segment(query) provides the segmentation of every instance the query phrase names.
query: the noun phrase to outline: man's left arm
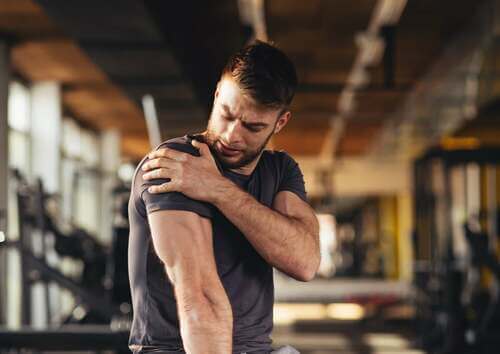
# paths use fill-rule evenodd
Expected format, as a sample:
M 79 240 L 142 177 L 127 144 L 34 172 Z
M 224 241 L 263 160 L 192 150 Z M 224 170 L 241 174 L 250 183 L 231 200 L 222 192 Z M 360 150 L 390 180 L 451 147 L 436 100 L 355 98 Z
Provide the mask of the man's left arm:
M 242 190 L 228 179 L 226 183 L 221 185 L 213 200 L 213 204 L 242 232 L 255 249 L 268 263 L 297 280 L 308 281 L 313 278 L 318 268 L 320 260 L 319 241 L 319 228 L 317 219 L 311 207 L 294 193 L 289 191 L 282 191 L 278 192 L 273 202 L 272 209 L 258 202 L 254 197 Z

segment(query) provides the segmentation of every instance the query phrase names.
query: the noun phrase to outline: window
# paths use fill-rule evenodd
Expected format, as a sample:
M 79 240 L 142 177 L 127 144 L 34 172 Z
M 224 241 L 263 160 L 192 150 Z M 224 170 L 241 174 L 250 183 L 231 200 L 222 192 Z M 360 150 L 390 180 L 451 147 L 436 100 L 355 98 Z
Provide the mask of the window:
M 19 169 L 23 174 L 28 175 L 30 168 L 30 93 L 28 88 L 17 82 L 12 82 L 9 86 L 8 106 L 9 146 L 9 153 L 8 162 L 10 167 Z
M 62 154 L 61 171 L 63 214 L 64 219 L 92 233 L 97 235 L 100 230 L 101 216 L 100 203 L 99 196 L 100 198 L 101 178 L 99 168 L 99 138 L 97 134 L 91 130 L 80 127 L 76 122 L 70 118 L 63 119 L 62 142 Z
M 31 145 L 30 132 L 30 106 L 31 102 L 30 93 L 30 89 L 18 82 L 11 82 L 9 85 L 7 115 L 8 123 L 8 166 L 19 170 L 25 177 L 29 176 L 31 163 L 30 158 L 30 149 Z M 19 253 L 16 249 L 9 249 L 6 253 L 8 268 L 6 275 L 7 292 L 6 297 L 9 299 L 7 309 L 7 327 L 11 328 L 15 328 L 20 324 L 21 290 L 21 273 Z M 19 223 L 17 217 L 17 202 L 14 183 L 10 183 L 8 194 L 8 223 L 7 238 L 11 240 L 18 240 Z

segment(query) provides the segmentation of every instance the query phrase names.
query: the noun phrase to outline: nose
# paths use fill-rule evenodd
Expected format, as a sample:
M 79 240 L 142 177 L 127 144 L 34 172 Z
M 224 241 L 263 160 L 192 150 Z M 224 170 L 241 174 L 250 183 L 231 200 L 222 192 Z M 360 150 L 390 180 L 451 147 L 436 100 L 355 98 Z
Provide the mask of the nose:
M 222 135 L 224 143 L 228 144 L 230 147 L 235 148 L 239 148 L 242 142 L 241 129 L 241 125 L 239 120 L 235 119 L 228 124 L 223 134 Z

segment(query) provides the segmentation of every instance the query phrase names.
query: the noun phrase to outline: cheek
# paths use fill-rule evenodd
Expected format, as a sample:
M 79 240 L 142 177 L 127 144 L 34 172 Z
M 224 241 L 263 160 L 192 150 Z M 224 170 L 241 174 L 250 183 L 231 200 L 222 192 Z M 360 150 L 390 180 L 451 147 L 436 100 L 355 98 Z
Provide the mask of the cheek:
M 260 132 L 261 133 L 255 134 L 256 133 L 249 134 L 245 140 L 246 140 L 248 148 L 253 149 L 251 150 L 255 149 L 260 148 L 263 143 L 264 145 L 265 140 L 268 135 L 269 134 Z
M 212 116 L 212 117 L 209 122 L 208 128 L 213 132 L 219 135 L 224 131 L 224 123 L 221 119 L 216 117 L 217 116 Z

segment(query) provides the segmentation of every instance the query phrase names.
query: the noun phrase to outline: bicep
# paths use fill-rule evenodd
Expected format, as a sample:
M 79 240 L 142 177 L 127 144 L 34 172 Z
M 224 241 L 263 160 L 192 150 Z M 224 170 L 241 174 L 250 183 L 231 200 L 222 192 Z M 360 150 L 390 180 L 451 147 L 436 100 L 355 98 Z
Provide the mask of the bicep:
M 180 286 L 194 289 L 202 286 L 204 281 L 217 276 L 213 251 L 211 222 L 209 218 L 202 217 L 193 212 L 181 210 L 161 210 L 147 214 L 149 221 L 155 252 L 164 264 L 169 278 L 175 288 Z
M 272 209 L 289 218 L 297 220 L 305 225 L 311 233 L 317 234 L 319 230 L 318 222 L 314 212 L 310 205 L 293 192 L 289 191 L 279 191 L 276 195 L 273 201 Z

